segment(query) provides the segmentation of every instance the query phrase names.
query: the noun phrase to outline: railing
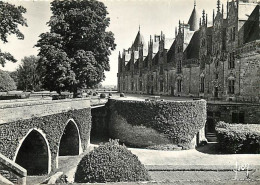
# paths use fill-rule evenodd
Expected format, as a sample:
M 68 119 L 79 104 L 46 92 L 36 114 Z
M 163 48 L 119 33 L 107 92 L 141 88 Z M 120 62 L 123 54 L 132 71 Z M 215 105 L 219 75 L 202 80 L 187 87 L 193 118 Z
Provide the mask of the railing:
M 23 168 L 6 157 L 4 155 L 0 154 L 0 174 L 6 179 L 10 181 L 15 184 L 21 185 L 25 185 L 26 183 L 26 181 L 27 171 Z

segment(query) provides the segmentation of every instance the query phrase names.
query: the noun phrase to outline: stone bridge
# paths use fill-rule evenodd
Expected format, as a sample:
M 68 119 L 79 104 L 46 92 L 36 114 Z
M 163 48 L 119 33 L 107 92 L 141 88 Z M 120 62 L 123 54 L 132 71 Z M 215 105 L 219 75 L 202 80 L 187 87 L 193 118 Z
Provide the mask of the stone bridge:
M 16 184 L 26 184 L 25 179 L 26 175 L 38 175 L 47 174 L 59 167 L 58 160 L 59 156 L 74 155 L 78 155 L 88 148 L 90 140 L 91 122 L 91 105 L 89 99 L 67 99 L 63 100 L 58 100 L 54 101 L 50 100 L 31 100 L 11 102 L 9 101 L 4 101 L 0 103 L 0 180 L 1 176 Z

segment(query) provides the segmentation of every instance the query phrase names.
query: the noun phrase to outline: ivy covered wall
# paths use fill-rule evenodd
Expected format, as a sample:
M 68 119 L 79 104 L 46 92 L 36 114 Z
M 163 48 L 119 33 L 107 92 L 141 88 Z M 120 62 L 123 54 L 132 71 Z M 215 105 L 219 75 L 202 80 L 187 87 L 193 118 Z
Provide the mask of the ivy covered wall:
M 91 112 L 90 108 L 83 108 L 85 109 L 69 110 L 69 111 L 45 116 L 41 117 L 33 117 L 29 119 L 19 120 L 12 122 L 0 124 L 0 153 L 12 160 L 14 159 L 16 151 L 19 145 L 19 143 L 26 135 L 31 129 L 41 130 L 45 135 L 49 145 L 51 154 L 51 168 L 53 171 L 56 167 L 56 159 L 58 151 L 60 139 L 61 139 L 63 132 L 69 119 L 73 119 L 77 125 L 79 130 L 80 134 L 81 143 L 83 151 L 88 147 L 90 137 L 91 123 Z
M 143 147 L 164 144 L 174 144 L 186 149 L 192 148 L 195 146 L 194 141 L 196 134 L 200 132 L 198 138 L 199 142 L 205 139 L 204 128 L 206 120 L 206 100 L 178 101 L 144 101 L 109 99 L 108 104 L 109 112 L 110 116 L 109 121 L 109 127 L 110 137 L 118 139 L 126 144 L 138 147 Z

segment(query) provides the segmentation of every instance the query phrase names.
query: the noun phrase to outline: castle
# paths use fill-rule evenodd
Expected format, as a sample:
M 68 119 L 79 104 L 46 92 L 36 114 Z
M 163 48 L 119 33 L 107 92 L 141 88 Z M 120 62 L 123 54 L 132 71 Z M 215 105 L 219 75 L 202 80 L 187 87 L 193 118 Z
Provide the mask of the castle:
M 143 37 L 139 30 L 133 43 L 129 49 L 123 50 L 122 57 L 119 52 L 118 63 L 118 92 L 161 95 L 199 97 L 209 99 L 215 99 L 227 101 L 244 101 L 259 102 L 260 94 L 260 51 L 259 2 L 252 0 L 239 0 L 228 2 L 225 14 L 224 7 L 218 0 L 216 14 L 213 9 L 213 16 L 212 25 L 209 25 L 207 16 L 203 9 L 202 16 L 199 21 L 195 5 L 187 24 L 179 22 L 179 27 L 175 31 L 175 39 L 167 39 L 163 33 L 154 36 L 154 40 L 150 35 L 150 40 L 147 47 L 144 42 Z
M 179 27 L 175 31 L 175 39 L 167 39 L 163 33 L 154 36 L 154 40 L 150 35 L 150 40 L 147 47 L 140 32 L 140 28 L 132 45 L 129 49 L 123 50 L 122 57 L 119 52 L 118 63 L 118 91 L 128 93 L 160 95 L 196 97 L 207 99 L 207 121 L 205 130 L 208 138 L 214 136 L 215 126 L 218 121 L 224 121 L 230 123 L 247 123 L 260 124 L 260 23 L 260 3 L 254 0 L 239 0 L 228 2 L 225 14 L 224 7 L 218 0 L 216 14 L 213 9 L 213 16 L 212 25 L 209 25 L 208 19 L 203 10 L 202 14 L 202 18 L 198 19 L 195 5 L 187 24 L 179 22 Z

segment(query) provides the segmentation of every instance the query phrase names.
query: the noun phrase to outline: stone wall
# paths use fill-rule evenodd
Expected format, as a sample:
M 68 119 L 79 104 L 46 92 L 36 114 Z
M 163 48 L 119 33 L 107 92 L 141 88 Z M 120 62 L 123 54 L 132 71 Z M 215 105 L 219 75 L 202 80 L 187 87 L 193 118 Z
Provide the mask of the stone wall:
M 91 138 L 97 139 L 98 138 L 105 138 L 109 137 L 108 122 L 108 114 L 107 107 L 105 106 L 102 107 L 94 108 L 91 109 L 92 122 L 91 131 Z
M 26 184 L 26 178 L 27 174 L 26 170 L 21 167 L 12 161 L 1 154 L 0 155 L 0 175 L 2 175 L 2 176 L 10 181 L 15 184 L 24 185 Z
M 73 121 L 78 126 L 81 142 L 81 146 L 84 151 L 88 147 L 90 135 L 91 125 L 91 112 L 89 104 L 89 100 L 79 99 L 80 100 L 60 101 L 59 100 L 46 103 L 31 105 L 30 106 L 26 105 L 25 106 L 19 105 L 11 107 L 6 106 L 0 109 L 0 114 L 5 116 L 1 117 L 0 132 L 0 152 L 11 160 L 15 160 L 15 156 L 18 151 L 18 149 L 22 142 L 30 131 L 35 130 L 39 131 L 45 136 L 49 146 L 51 154 L 51 170 L 56 169 L 57 165 L 57 161 L 59 145 L 60 140 L 63 134 L 65 128 L 69 120 Z
M 239 113 L 241 113 L 241 118 L 243 114 L 244 116 L 244 123 L 247 124 L 260 124 L 260 105 L 258 104 L 238 103 L 224 103 L 220 104 L 216 103 L 207 103 L 207 117 L 214 120 L 215 124 L 216 123 L 219 121 L 223 121 L 227 123 L 232 123 L 232 118 L 232 114 L 234 114 L 233 116 L 239 116 Z

